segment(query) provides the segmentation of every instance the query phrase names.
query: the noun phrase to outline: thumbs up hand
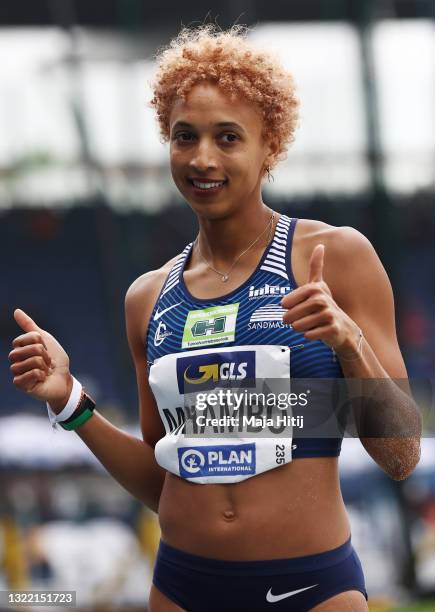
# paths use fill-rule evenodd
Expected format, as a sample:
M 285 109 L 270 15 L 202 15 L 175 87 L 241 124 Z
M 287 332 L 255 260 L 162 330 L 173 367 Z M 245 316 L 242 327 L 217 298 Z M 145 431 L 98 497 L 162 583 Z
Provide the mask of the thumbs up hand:
M 11 363 L 10 370 L 14 376 L 13 381 L 14 385 L 35 399 L 49 402 L 54 411 L 58 413 L 67 403 L 72 387 L 73 380 L 69 370 L 69 358 L 63 348 L 51 334 L 40 328 L 22 309 L 16 309 L 13 314 L 17 323 L 25 333 L 13 339 L 13 348 L 8 357 Z
M 329 287 L 323 278 L 324 254 L 325 248 L 323 244 L 317 244 L 312 251 L 309 263 L 309 275 L 308 282 L 285 296 L 281 301 L 281 305 L 286 311 L 283 316 L 284 323 L 291 324 L 296 331 L 301 332 L 307 340 L 321 340 L 336 350 L 344 344 L 345 340 L 354 332 L 356 325 L 350 318 L 335 302 Z
M 315 282 L 323 283 L 323 277 L 324 255 L 325 248 L 323 244 L 318 244 L 313 250 L 310 258 L 309 267 L 309 276 L 308 283 Z

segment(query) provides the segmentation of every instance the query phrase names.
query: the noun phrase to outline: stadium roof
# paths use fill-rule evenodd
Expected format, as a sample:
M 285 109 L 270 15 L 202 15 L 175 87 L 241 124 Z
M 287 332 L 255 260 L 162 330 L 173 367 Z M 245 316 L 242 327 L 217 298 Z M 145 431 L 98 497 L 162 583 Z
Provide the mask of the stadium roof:
M 212 21 L 216 20 L 223 28 L 234 22 L 253 24 L 258 21 L 297 20 L 302 21 L 325 20 L 342 20 L 359 21 L 370 15 L 374 18 L 400 18 L 435 17 L 435 0 L 393 0 L 386 2 L 375 0 L 299 0 L 282 0 L 274 2 L 263 0 L 214 2 L 212 6 L 192 0 L 147 0 L 55 0 L 3 0 L 0 4 L 0 25 L 26 26 L 62 24 L 66 26 L 73 24 L 95 27 L 122 27 L 128 29 L 145 29 L 158 27 L 169 30 L 178 30 L 181 24 L 187 25 L 193 22 Z

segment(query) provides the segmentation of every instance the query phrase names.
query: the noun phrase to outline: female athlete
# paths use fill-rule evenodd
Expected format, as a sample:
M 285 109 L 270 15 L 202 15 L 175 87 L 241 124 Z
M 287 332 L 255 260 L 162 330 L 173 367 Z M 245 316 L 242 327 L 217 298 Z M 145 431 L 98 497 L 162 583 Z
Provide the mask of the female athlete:
M 187 388 L 212 391 L 231 378 L 347 378 L 406 379 L 406 371 L 396 337 L 393 297 L 389 280 L 369 240 L 351 227 L 333 227 L 317 220 L 298 219 L 274 212 L 262 199 L 262 181 L 281 158 L 294 137 L 298 108 L 293 80 L 274 57 L 248 41 L 245 29 L 237 25 L 224 33 L 209 25 L 192 30 L 184 29 L 160 55 L 153 100 L 163 137 L 170 142 L 170 162 L 173 181 L 199 220 L 199 233 L 195 240 L 161 269 L 143 274 L 128 289 L 125 302 L 127 335 L 137 374 L 143 441 L 118 430 L 96 411 L 69 371 L 69 358 L 58 342 L 19 308 L 13 315 L 25 333 L 16 338 L 9 356 L 15 385 L 35 398 L 49 402 L 52 419 L 69 424 L 122 486 L 158 513 L 162 535 L 150 596 L 149 611 L 307 611 L 368 610 L 363 570 L 350 541 L 350 527 L 339 485 L 338 459 L 342 439 L 280 439 L 189 438 L 185 430 Z M 409 476 L 419 459 L 419 435 L 385 440 L 361 437 L 364 447 L 391 478 L 399 480 Z M 418 410 L 410 397 L 391 381 L 382 417 L 384 421 L 397 417 L 404 426 L 419 423 Z

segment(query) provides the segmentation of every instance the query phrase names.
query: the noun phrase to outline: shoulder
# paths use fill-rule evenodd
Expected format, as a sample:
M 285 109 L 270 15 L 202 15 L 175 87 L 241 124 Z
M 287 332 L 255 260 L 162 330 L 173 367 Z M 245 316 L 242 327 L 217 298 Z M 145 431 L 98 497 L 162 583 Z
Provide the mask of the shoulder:
M 303 249 L 311 252 L 316 244 L 323 243 L 333 256 L 354 256 L 356 251 L 367 250 L 374 250 L 369 240 L 360 232 L 354 228 L 349 226 L 334 226 L 321 221 L 308 219 L 298 219 L 295 232 L 294 241 Z
M 153 308 L 168 275 L 179 255 L 166 262 L 162 267 L 147 272 L 135 279 L 128 288 L 125 297 L 125 313 L 128 337 L 133 339 L 133 336 L 140 339 L 144 337 Z
M 325 245 L 323 276 L 337 304 L 353 318 L 359 321 L 360 326 L 368 325 L 367 316 L 372 321 L 378 320 L 383 328 L 390 330 L 393 336 L 394 317 L 394 297 L 390 280 L 382 263 L 369 239 L 356 229 L 348 226 L 337 227 L 318 221 L 303 219 L 299 231 L 296 251 L 299 279 L 303 283 L 308 282 L 309 264 L 312 251 L 317 244 L 321 243 Z
M 325 248 L 324 265 L 324 276 L 327 283 L 339 290 L 342 286 L 345 287 L 349 281 L 357 281 L 361 277 L 371 273 L 385 277 L 386 273 L 373 246 L 368 238 L 355 228 L 348 226 L 334 226 L 317 220 L 299 219 L 296 226 L 294 238 L 294 246 L 299 274 L 298 284 L 302 284 L 308 281 L 309 263 L 312 252 L 317 244 L 324 244 Z
M 126 307 L 132 307 L 138 303 L 144 304 L 144 302 L 149 302 L 154 294 L 158 294 L 163 286 L 166 278 L 179 255 L 177 255 L 166 263 L 160 268 L 146 272 L 134 280 L 128 288 L 125 297 L 125 303 Z

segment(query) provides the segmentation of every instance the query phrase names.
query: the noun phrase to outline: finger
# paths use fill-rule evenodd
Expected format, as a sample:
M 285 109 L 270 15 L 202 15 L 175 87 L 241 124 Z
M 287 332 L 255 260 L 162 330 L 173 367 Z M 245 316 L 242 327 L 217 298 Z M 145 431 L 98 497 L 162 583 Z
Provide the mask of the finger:
M 45 381 L 46 377 L 45 373 L 38 369 L 34 369 L 21 375 L 14 377 L 13 384 L 19 388 L 19 389 L 27 392 L 31 392 L 37 384 Z
M 42 344 L 45 349 L 47 349 L 44 339 L 42 337 L 40 332 L 32 331 L 25 334 L 19 336 L 13 340 L 12 344 L 14 348 L 19 347 L 35 344 Z
M 283 315 L 283 319 L 286 323 L 291 324 L 295 321 L 318 311 L 319 309 L 317 305 L 305 300 L 304 302 L 295 306 L 290 309 L 285 311 Z
M 331 334 L 331 326 L 330 324 L 326 324 L 326 325 L 319 327 L 315 329 L 309 330 L 304 333 L 305 338 L 308 340 L 313 340 L 325 338 L 329 335 Z
M 15 309 L 14 316 L 15 320 L 22 330 L 26 332 L 36 331 L 40 332 L 42 331 L 31 317 L 24 312 L 23 310 L 19 309 Z
M 48 374 L 50 371 L 49 366 L 45 362 L 43 358 L 39 356 L 35 356 L 12 364 L 10 367 L 11 372 L 15 375 L 20 375 L 28 371 L 35 369 L 40 369 Z
M 327 317 L 324 313 L 316 313 L 296 320 L 291 323 L 294 330 L 300 332 L 304 332 L 315 329 L 324 325 L 330 322 Z
M 303 302 L 316 290 L 313 286 L 307 284 L 300 287 L 289 293 L 283 297 L 280 303 L 282 307 L 286 309 L 290 309 Z
M 310 260 L 309 265 L 309 277 L 308 282 L 321 282 L 323 279 L 324 250 L 325 248 L 323 244 L 319 244 L 314 247 Z
M 33 356 L 41 356 L 49 367 L 52 364 L 52 360 L 43 344 L 36 343 L 20 347 L 14 349 L 9 353 L 8 358 L 12 363 L 18 362 Z

